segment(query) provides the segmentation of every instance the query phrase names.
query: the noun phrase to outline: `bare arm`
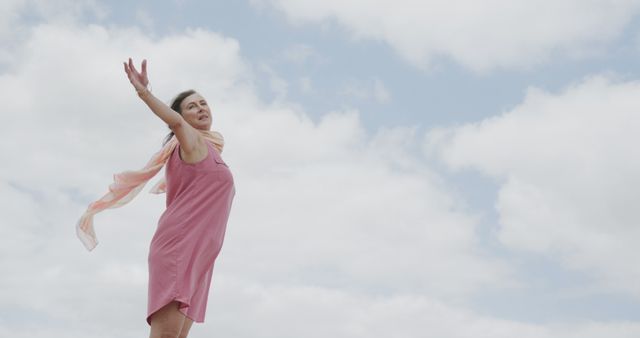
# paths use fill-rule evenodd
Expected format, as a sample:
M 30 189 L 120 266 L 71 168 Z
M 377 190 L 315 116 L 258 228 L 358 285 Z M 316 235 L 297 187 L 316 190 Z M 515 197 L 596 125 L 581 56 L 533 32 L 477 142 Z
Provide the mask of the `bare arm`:
M 147 89 L 148 81 L 146 63 L 143 59 L 141 73 L 136 70 L 130 57 L 129 61 L 124 63 L 124 68 L 130 81 L 138 93 L 140 97 L 155 114 L 166 123 L 176 136 L 186 156 L 191 158 L 198 157 L 196 153 L 201 153 L 203 148 L 206 149 L 203 138 L 198 131 L 188 123 L 184 119 L 180 114 L 173 110 L 163 102 L 157 98 Z

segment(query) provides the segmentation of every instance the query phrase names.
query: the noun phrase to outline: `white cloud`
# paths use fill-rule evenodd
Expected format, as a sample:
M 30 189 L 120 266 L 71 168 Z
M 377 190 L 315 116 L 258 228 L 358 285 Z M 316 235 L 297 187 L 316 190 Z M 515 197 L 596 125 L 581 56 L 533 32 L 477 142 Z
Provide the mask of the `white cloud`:
M 1 280 L 0 297 L 3 313 L 18 305 L 40 321 L 26 319 L 25 327 L 82 322 L 70 336 L 92 331 L 116 332 L 113 323 L 122 323 L 122 330 L 145 330 L 144 316 L 146 288 L 143 282 L 148 244 L 163 206 L 162 198 L 144 194 L 126 207 L 98 214 L 95 227 L 102 244 L 88 254 L 75 236 L 74 224 L 89 202 L 103 194 L 114 172 L 142 166 L 159 146 L 167 128 L 138 101 L 122 69 L 122 61 L 131 55 L 137 62 L 148 56 L 150 77 L 156 95 L 165 99 L 190 86 L 202 91 L 212 104 L 215 129 L 221 130 L 228 142 L 224 155 L 236 176 L 237 193 L 222 261 L 228 266 L 225 274 L 265 286 L 278 285 L 288 288 L 310 285 L 346 292 L 421 294 L 434 299 L 451 300 L 462 298 L 486 284 L 505 285 L 511 284 L 507 266 L 483 254 L 474 239 L 475 218 L 456 210 L 456 202 L 428 169 L 416 162 L 400 171 L 393 169 L 398 150 L 379 146 L 407 142 L 388 132 L 370 137 L 362 128 L 357 112 L 341 111 L 328 114 L 315 124 L 303 112 L 285 102 L 266 104 L 255 98 L 250 67 L 240 58 L 238 42 L 201 29 L 152 40 L 136 29 L 107 28 L 97 25 L 76 26 L 43 24 L 33 27 L 24 43 L 17 48 L 9 71 L 0 74 L 0 98 L 4 103 L 0 133 L 11 142 L 0 143 L 0 151 L 9 159 L 1 167 L 0 207 L 3 251 L 0 267 L 12 277 Z M 24 328 L 13 322 L 11 328 L 35 337 L 43 333 Z M 4 258 L 20 253 L 18 261 Z
M 78 19 L 83 20 L 86 16 L 99 19 L 104 19 L 109 11 L 98 1 L 94 0 L 66 0 L 56 1 L 55 4 L 50 1 L 44 0 L 28 0 L 29 7 L 27 9 L 38 14 L 44 21 L 51 22 L 56 22 L 59 24 L 72 24 L 78 20 Z
M 502 227 L 499 234 L 501 241 L 512 248 L 532 251 L 559 258 L 572 268 L 590 271 L 601 283 L 601 292 L 619 291 L 640 298 L 640 269 L 633 258 L 639 256 L 636 240 L 640 235 L 640 214 L 635 204 L 640 198 L 637 188 L 640 183 L 640 158 L 635 146 L 640 142 L 640 101 L 637 94 L 640 90 L 640 82 L 619 82 L 603 77 L 594 77 L 573 86 L 558 94 L 547 93 L 537 89 L 531 89 L 523 103 L 507 113 L 476 123 L 434 131 L 428 135 L 428 149 L 440 155 L 449 166 L 456 169 L 473 168 L 492 176 L 500 182 L 500 191 L 496 205 Z
M 272 67 L 265 63 L 262 63 L 259 68 L 260 71 L 265 74 L 268 81 L 268 86 L 271 91 L 275 96 L 276 100 L 283 100 L 287 97 L 289 85 L 288 81 L 279 75 Z
M 50 22 L 54 21 L 59 23 L 72 22 L 84 15 L 88 15 L 99 18 L 104 18 L 106 11 L 101 5 L 92 0 L 62 0 L 54 2 L 43 0 L 3 0 L 0 4 L 0 44 L 22 40 L 24 34 L 28 32 L 28 24 L 22 20 L 24 16 L 28 14 L 31 20 L 41 20 Z
M 361 81 L 352 79 L 343 85 L 339 92 L 339 94 L 349 99 L 360 101 L 366 101 L 371 100 L 382 104 L 391 102 L 391 93 L 380 79 L 374 78 L 367 81 Z
M 409 149 L 417 143 L 414 128 L 382 129 L 372 136 L 363 129 L 357 111 L 332 111 L 315 124 L 303 111 L 286 102 L 265 103 L 256 98 L 250 66 L 241 57 L 238 41 L 204 30 L 191 30 L 153 40 L 136 29 L 107 28 L 97 25 L 42 24 L 30 29 L 26 39 L 13 51 L 9 70 L 0 74 L 0 99 L 3 103 L 1 133 L 9 142 L 0 143 L 5 159 L 0 167 L 0 269 L 7 277 L 0 279 L 0 334 L 11 332 L 12 337 L 138 337 L 146 333 L 146 262 L 149 242 L 164 204 L 164 198 L 143 193 L 128 206 L 96 215 L 96 228 L 101 244 L 88 254 L 75 236 L 75 222 L 90 200 L 103 194 L 114 172 L 142 166 L 159 146 L 167 128 L 137 100 L 120 64 L 128 56 L 149 58 L 149 71 L 155 94 L 166 99 L 191 86 L 201 91 L 213 106 L 214 128 L 223 132 L 228 143 L 223 154 L 235 176 L 237 192 L 222 255 L 216 264 L 207 323 L 202 329 L 248 337 L 272 332 L 279 337 L 300 337 L 300 331 L 326 333 L 341 337 L 387 337 L 404 329 L 403 335 L 420 337 L 428 330 L 452 337 L 476 337 L 479 331 L 495 337 L 530 336 L 572 337 L 563 333 L 580 332 L 582 337 L 625 331 L 627 335 L 638 334 L 637 325 L 622 323 L 584 325 L 588 329 L 562 329 L 480 316 L 465 308 L 466 298 L 486 285 L 509 288 L 515 283 L 506 264 L 484 252 L 475 239 L 477 216 L 466 214 L 445 184 Z M 273 327 L 277 321 L 305 324 L 300 327 Z
M 12 30 L 14 26 L 19 19 L 19 14 L 26 5 L 27 1 L 25 0 L 8 0 L 0 2 L 0 41 L 6 39 L 12 34 Z
M 309 77 L 301 77 L 299 80 L 299 85 L 302 92 L 306 94 L 312 93 L 314 90 L 311 78 Z
M 283 58 L 288 61 L 299 64 L 303 64 L 308 61 L 312 58 L 319 58 L 318 54 L 313 47 L 308 45 L 302 44 L 296 44 L 290 46 L 283 51 Z
M 391 98 L 391 95 L 389 91 L 381 80 L 377 79 L 374 80 L 373 89 L 373 96 L 377 102 L 382 103 L 386 103 L 390 102 Z
M 601 337 L 634 338 L 640 333 L 640 325 L 636 323 L 581 323 L 577 325 L 550 324 L 546 325 L 523 323 L 482 316 L 462 308 L 417 295 L 396 295 L 389 297 L 376 297 L 313 286 L 306 286 L 286 288 L 277 286 L 266 287 L 221 277 L 216 290 L 217 304 L 212 307 L 212 323 L 203 328 L 203 336 L 214 336 L 223 332 L 234 332 L 234 337 L 328 337 L 453 337 L 457 338 L 474 337 L 509 338 L 515 337 L 548 338 L 597 338 Z M 236 318 L 243 318 L 252 325 L 234 326 Z
M 304 67 L 305 73 L 309 73 L 309 69 L 314 65 L 325 62 L 324 58 L 316 51 L 314 47 L 304 44 L 295 44 L 288 47 L 282 52 L 281 58 L 284 62 L 283 64 L 287 69 L 293 66 L 299 66 Z M 306 76 L 301 76 L 297 81 L 297 85 L 301 93 L 308 94 L 314 92 L 311 76 Z M 275 82 L 280 84 L 275 86 L 276 87 L 285 88 L 285 90 L 272 90 L 277 93 L 282 92 L 286 93 L 286 81 L 282 78 Z M 273 78 L 275 72 L 270 71 L 269 77 Z M 271 87 L 274 88 L 274 81 L 272 78 L 271 83 Z M 281 93 L 278 97 L 285 97 Z
M 487 71 L 498 68 L 520 68 L 534 66 L 546 62 L 553 56 L 560 55 L 572 57 L 606 51 L 605 46 L 620 34 L 640 7 L 640 2 L 635 0 L 619 1 L 605 0 L 587 1 L 573 0 L 517 1 L 431 0 L 427 1 L 411 0 L 394 1 L 390 0 L 366 1 L 362 0 L 348 1 L 255 0 L 251 2 L 261 7 L 269 5 L 283 12 L 290 21 L 296 24 L 336 22 L 355 38 L 385 41 L 404 58 L 418 67 L 427 68 L 439 57 L 447 57 L 475 71 Z
M 136 12 L 135 16 L 138 23 L 138 24 L 146 29 L 151 30 L 153 29 L 155 25 L 155 21 L 150 13 L 146 10 L 140 8 L 136 10 Z
M 20 23 L 20 14 L 27 6 L 27 0 L 7 0 L 0 2 L 0 48 L 0 67 L 4 63 L 10 62 L 13 56 L 10 50 L 11 43 L 19 40 L 23 33 L 24 28 Z

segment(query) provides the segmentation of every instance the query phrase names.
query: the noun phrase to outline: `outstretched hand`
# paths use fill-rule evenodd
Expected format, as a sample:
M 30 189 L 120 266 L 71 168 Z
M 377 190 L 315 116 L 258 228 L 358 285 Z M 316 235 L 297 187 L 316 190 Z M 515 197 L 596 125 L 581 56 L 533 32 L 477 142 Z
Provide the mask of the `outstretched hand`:
M 149 82 L 147 74 L 147 62 L 144 58 L 141 65 L 141 72 L 138 72 L 135 67 L 131 58 L 129 58 L 128 63 L 124 61 L 124 69 L 129 79 L 129 80 L 136 90 L 136 91 L 140 92 L 146 89 Z

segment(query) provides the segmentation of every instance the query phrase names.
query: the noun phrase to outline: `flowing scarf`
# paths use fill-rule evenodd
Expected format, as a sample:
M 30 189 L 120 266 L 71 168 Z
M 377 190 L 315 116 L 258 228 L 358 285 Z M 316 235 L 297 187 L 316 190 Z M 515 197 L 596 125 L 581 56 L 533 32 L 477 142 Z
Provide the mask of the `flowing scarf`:
M 90 204 L 77 223 L 76 228 L 77 235 L 86 248 L 90 251 L 97 246 L 98 242 L 93 225 L 93 216 L 97 213 L 108 208 L 117 208 L 126 204 L 134 198 L 142 189 L 150 179 L 156 175 L 165 164 L 178 144 L 177 137 L 174 135 L 162 148 L 161 150 L 154 154 L 148 162 L 142 169 L 135 171 L 125 171 L 114 175 L 114 182 L 109 186 L 109 190 L 104 196 Z M 221 134 L 215 131 L 209 131 L 199 130 L 205 139 L 211 141 L 218 151 L 221 153 L 224 145 L 224 140 Z M 166 182 L 164 177 L 160 181 L 155 184 L 149 192 L 156 194 L 160 194 L 166 192 Z

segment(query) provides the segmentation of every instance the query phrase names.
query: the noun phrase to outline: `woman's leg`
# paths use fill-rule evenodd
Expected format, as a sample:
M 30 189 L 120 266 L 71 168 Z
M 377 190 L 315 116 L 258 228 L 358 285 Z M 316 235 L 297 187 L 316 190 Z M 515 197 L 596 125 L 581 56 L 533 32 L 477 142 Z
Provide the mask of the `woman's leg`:
M 150 338 L 178 338 L 185 321 L 185 315 L 179 311 L 179 302 L 173 301 L 168 304 L 157 311 L 150 317 L 151 327 Z
M 193 323 L 193 320 L 187 317 L 184 322 L 182 329 L 179 335 L 179 338 L 186 338 Z

